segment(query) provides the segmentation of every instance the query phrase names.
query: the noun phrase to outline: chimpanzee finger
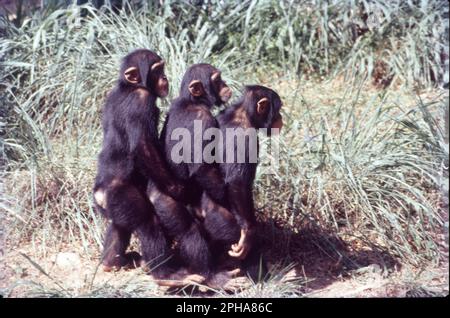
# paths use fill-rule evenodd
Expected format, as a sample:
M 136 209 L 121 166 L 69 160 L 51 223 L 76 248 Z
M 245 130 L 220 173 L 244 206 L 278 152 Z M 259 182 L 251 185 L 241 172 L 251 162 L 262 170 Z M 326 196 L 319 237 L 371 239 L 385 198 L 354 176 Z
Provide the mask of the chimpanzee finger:
M 244 249 L 243 249 L 238 252 L 230 251 L 228 251 L 228 254 L 232 257 L 240 259 L 246 258 L 245 257 L 247 253 L 248 252 Z

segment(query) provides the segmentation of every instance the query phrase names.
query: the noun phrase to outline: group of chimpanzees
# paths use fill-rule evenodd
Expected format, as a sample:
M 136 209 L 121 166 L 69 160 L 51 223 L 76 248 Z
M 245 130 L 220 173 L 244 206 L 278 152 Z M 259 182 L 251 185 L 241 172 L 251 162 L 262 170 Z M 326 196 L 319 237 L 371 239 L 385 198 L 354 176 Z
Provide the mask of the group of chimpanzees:
M 218 276 L 229 278 L 239 275 L 247 275 L 256 280 L 263 278 L 267 270 L 261 251 L 255 239 L 256 222 L 252 194 L 252 189 L 257 164 L 250 162 L 199 162 L 194 160 L 179 163 L 172 161 L 171 152 L 176 143 L 171 137 L 173 130 L 183 127 L 193 133 L 194 120 L 202 120 L 202 132 L 213 126 L 223 132 L 230 128 L 282 128 L 282 119 L 280 114 L 281 100 L 277 93 L 263 86 L 246 86 L 241 99 L 214 117 L 211 112 L 211 108 L 227 102 L 231 96 L 231 90 L 222 79 L 220 70 L 208 64 L 195 64 L 188 68 L 182 80 L 179 97 L 172 102 L 159 139 L 158 132 L 159 111 L 155 101 L 168 95 L 168 81 L 164 72 L 164 61 L 154 52 L 141 48 L 123 58 L 118 82 L 107 98 L 103 113 L 103 146 L 98 158 L 98 169 L 94 189 L 94 201 L 97 209 L 111 221 L 106 231 L 102 261 L 105 271 L 116 270 L 142 264 L 160 285 L 177 287 L 195 283 L 209 284 Z M 136 234 L 140 242 L 142 256 L 136 252 L 126 252 L 132 233 Z

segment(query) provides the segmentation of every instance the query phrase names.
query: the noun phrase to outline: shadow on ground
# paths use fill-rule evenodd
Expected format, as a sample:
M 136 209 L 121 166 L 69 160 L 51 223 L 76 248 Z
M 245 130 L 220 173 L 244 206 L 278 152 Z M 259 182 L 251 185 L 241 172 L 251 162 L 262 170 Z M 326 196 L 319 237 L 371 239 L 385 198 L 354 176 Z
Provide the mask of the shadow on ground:
M 298 234 L 288 228 L 277 225 L 271 220 L 260 224 L 260 238 L 266 250 L 266 259 L 272 264 L 281 262 L 285 264 L 295 264 L 298 275 L 304 278 L 305 283 L 299 287 L 302 293 L 309 293 L 326 287 L 336 281 L 343 279 L 366 269 L 375 269 L 380 272 L 387 273 L 401 268 L 400 263 L 390 254 L 376 246 L 352 246 L 358 244 L 356 240 L 351 245 L 340 238 L 335 234 L 327 232 L 316 225 L 301 229 Z
M 273 273 L 272 277 L 276 276 L 280 279 L 279 271 L 285 268 L 294 266 L 299 294 L 308 294 L 323 289 L 337 281 L 340 281 L 353 275 L 370 271 L 375 271 L 380 274 L 398 270 L 402 267 L 395 258 L 385 251 L 375 246 L 367 246 L 367 241 L 364 246 L 353 246 L 357 242 L 347 243 L 335 234 L 327 231 L 315 225 L 304 228 L 297 233 L 293 231 L 287 226 L 277 225 L 272 219 L 259 223 L 258 234 L 258 240 L 263 246 L 265 257 Z M 182 294 L 212 296 L 215 292 L 198 292 L 195 286 L 185 288 L 168 290 L 168 294 Z

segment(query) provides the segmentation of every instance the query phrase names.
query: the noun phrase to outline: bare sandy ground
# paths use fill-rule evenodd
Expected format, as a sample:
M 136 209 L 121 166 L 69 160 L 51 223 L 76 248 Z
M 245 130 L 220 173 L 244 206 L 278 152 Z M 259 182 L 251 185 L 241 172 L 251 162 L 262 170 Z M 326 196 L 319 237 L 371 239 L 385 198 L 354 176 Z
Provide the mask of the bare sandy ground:
M 207 296 L 268 297 L 322 297 L 331 298 L 352 297 L 419 297 L 448 295 L 449 278 L 448 273 L 448 262 L 444 262 L 436 266 L 425 268 L 421 270 L 406 266 L 387 269 L 377 264 L 373 264 L 346 272 L 335 271 L 330 267 L 325 272 L 319 263 L 298 265 L 289 271 L 272 279 L 262 287 L 257 288 L 250 283 L 230 294 L 219 290 L 214 291 L 203 288 L 189 291 L 183 290 L 169 292 L 166 288 L 158 287 L 147 274 L 140 269 L 124 270 L 116 272 L 103 272 L 97 260 L 84 256 L 77 252 L 73 252 L 73 248 L 50 253 L 41 258 L 27 258 L 33 248 L 29 246 L 8 253 L 3 259 L 0 270 L 0 291 L 4 297 L 157 297 L 190 296 L 203 297 Z M 314 268 L 321 268 L 321 272 L 314 271 Z

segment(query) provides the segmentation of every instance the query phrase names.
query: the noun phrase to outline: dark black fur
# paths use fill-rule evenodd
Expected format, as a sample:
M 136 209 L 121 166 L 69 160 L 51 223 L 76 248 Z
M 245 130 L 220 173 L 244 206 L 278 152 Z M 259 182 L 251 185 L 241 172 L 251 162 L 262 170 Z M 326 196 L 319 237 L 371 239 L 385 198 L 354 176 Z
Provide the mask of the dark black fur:
M 231 245 L 237 243 L 240 237 L 240 229 L 248 230 L 249 242 L 251 247 L 250 251 L 241 263 L 241 268 L 255 280 L 265 276 L 267 269 L 263 259 L 260 247 L 255 239 L 256 221 L 252 191 L 257 165 L 249 162 L 248 139 L 246 145 L 245 163 L 225 162 L 226 156 L 226 128 L 267 128 L 269 132 L 274 122 L 282 119 L 279 113 L 281 106 L 281 100 L 277 93 L 265 86 L 246 86 L 243 97 L 236 103 L 223 111 L 216 117 L 223 135 L 224 163 L 220 165 L 228 191 L 228 201 L 231 209 L 226 209 L 210 198 L 208 194 L 204 193 L 202 199 L 202 212 L 204 216 L 204 227 L 210 237 L 216 253 L 214 259 L 221 259 L 220 255 L 225 256 Z M 267 112 L 261 115 L 256 112 L 257 101 L 266 98 L 271 102 Z M 235 159 L 237 155 L 236 146 L 234 141 Z
M 194 64 L 186 72 L 181 83 L 180 96 L 172 102 L 167 116 L 161 136 L 161 141 L 163 145 L 167 161 L 171 169 L 178 178 L 185 181 L 189 185 L 188 192 L 188 203 L 194 205 L 198 205 L 203 189 L 207 192 L 210 197 L 226 206 L 226 192 L 223 180 L 217 164 L 213 163 L 194 163 L 194 140 L 192 137 L 191 150 L 191 163 L 176 163 L 172 161 L 171 154 L 172 149 L 179 141 L 171 139 L 172 132 L 178 128 L 187 128 L 193 136 L 194 132 L 194 120 L 201 119 L 202 123 L 202 134 L 209 128 L 218 128 L 217 122 L 210 110 L 213 106 L 222 104 L 221 99 L 211 81 L 210 77 L 217 69 L 208 64 Z M 205 94 L 199 97 L 195 97 L 191 95 L 188 88 L 189 83 L 194 80 L 200 80 L 205 88 Z M 209 142 L 203 141 L 201 151 Z M 198 112 L 201 107 L 202 113 Z
M 202 191 L 206 191 L 211 197 L 225 205 L 225 186 L 218 165 L 204 163 L 193 163 L 194 157 L 192 152 L 192 163 L 176 163 L 172 161 L 171 152 L 177 141 L 171 140 L 171 134 L 177 128 L 187 128 L 193 136 L 194 128 L 194 119 L 201 119 L 203 131 L 211 127 L 218 127 L 215 119 L 210 111 L 211 107 L 222 104 L 221 89 L 225 89 L 229 95 L 230 90 L 220 78 L 213 82 L 211 78 L 212 74 L 219 71 L 208 64 L 197 64 L 190 67 L 186 72 L 181 83 L 180 96 L 172 102 L 161 135 L 161 144 L 164 149 L 167 161 L 173 172 L 177 177 L 185 182 L 187 189 L 187 203 L 194 208 L 199 208 Z M 180 257 L 189 268 L 193 272 L 208 276 L 211 269 L 211 260 L 209 248 L 202 229 L 193 215 L 188 210 L 183 203 L 174 200 L 168 196 L 156 191 L 150 182 L 148 192 L 166 231 L 177 242 Z M 189 90 L 190 83 L 195 80 L 200 81 L 204 90 L 202 96 L 194 96 Z M 201 151 L 207 143 L 203 142 Z M 194 150 L 193 141 L 192 139 L 192 150 Z
M 123 59 L 118 82 L 107 98 L 103 111 L 103 132 L 104 136 L 102 149 L 98 159 L 98 171 L 94 188 L 94 201 L 97 207 L 111 222 L 105 236 L 103 264 L 110 267 L 122 267 L 129 261 L 129 257 L 125 254 L 132 232 L 136 233 L 140 241 L 143 260 L 148 264 L 158 264 L 170 257 L 170 249 L 163 233 L 153 206 L 146 195 L 147 180 L 152 180 L 160 190 L 179 197 L 183 190 L 175 181 L 168 169 L 158 147 L 157 126 L 159 111 L 155 103 L 159 93 L 155 84 L 160 76 L 164 76 L 163 71 L 150 73 L 150 67 L 161 59 L 158 55 L 148 50 L 141 49 L 133 52 Z M 123 74 L 129 67 L 137 67 L 139 75 L 139 83 L 129 83 Z M 163 277 L 172 270 L 166 265 L 160 265 L 151 272 L 157 277 Z M 99 203 L 97 196 L 104 195 L 105 200 Z
M 188 269 L 189 273 L 194 273 L 202 275 L 206 278 L 210 274 L 211 258 L 207 241 L 205 239 L 204 231 L 190 212 L 185 206 L 183 202 L 175 200 L 171 197 L 158 190 L 152 182 L 149 182 L 147 192 L 151 201 L 160 220 L 164 230 L 167 235 L 175 245 L 176 256 Z

